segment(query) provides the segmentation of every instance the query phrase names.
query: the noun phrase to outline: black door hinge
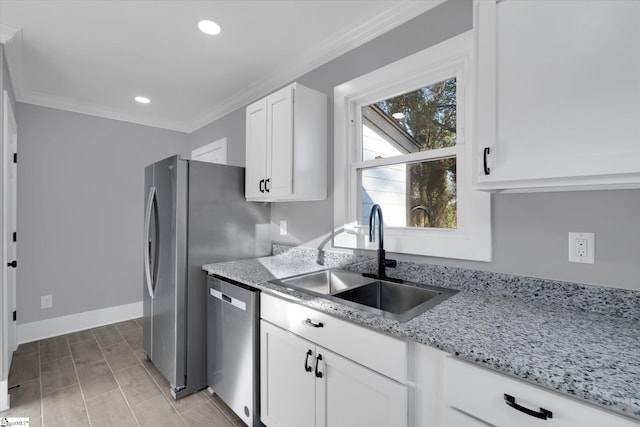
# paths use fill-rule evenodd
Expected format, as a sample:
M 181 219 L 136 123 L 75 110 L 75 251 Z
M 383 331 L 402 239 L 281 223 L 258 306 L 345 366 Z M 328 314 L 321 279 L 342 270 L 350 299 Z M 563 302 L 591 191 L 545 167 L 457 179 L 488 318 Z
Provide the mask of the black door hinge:
M 12 238 L 13 242 L 17 242 L 17 232 L 13 232 Z
M 13 313 L 13 321 L 16 321 L 17 319 L 17 311 L 14 310 Z
M 16 163 L 17 163 L 17 152 L 13 154 L 13 162 Z

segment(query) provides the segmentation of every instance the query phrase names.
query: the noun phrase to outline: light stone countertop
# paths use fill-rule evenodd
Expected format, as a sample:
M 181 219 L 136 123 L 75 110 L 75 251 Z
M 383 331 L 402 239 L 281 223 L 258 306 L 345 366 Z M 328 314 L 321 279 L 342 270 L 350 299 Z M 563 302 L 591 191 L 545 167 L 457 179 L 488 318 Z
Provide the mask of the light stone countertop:
M 640 420 L 640 322 L 637 318 L 607 315 L 548 304 L 549 295 L 539 301 L 506 296 L 479 290 L 465 290 L 407 322 L 400 322 L 325 299 L 270 283 L 270 280 L 343 265 L 316 259 L 315 255 L 301 251 L 293 251 L 268 257 L 205 265 L 203 269 L 207 272 L 250 285 L 271 293 L 295 298 L 298 303 L 375 330 L 430 346 L 477 364 L 595 404 Z M 343 261 L 361 272 L 368 258 L 353 257 Z M 596 290 L 600 295 L 606 290 Z

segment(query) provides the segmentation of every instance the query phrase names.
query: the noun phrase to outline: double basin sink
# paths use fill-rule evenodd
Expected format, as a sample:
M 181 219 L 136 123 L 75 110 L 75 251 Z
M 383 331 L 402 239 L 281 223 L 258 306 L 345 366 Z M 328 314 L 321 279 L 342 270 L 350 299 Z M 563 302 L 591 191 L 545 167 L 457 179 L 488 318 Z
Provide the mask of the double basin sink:
M 387 278 L 383 279 L 368 277 L 362 274 L 344 270 L 329 269 L 271 281 L 276 284 L 316 295 L 402 322 L 407 321 L 455 295 L 458 291 L 450 289 Z

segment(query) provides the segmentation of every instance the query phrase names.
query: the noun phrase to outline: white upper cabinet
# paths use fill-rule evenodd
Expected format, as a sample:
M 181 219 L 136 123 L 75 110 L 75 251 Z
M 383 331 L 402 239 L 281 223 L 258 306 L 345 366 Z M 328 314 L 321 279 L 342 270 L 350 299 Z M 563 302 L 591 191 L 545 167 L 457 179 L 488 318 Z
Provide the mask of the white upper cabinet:
M 246 110 L 246 166 L 245 195 L 248 200 L 263 201 L 294 201 L 327 199 L 327 99 L 326 95 L 296 83 L 294 83 L 248 106 Z
M 611 0 L 577 1 L 567 0 L 544 1 L 532 0 L 476 0 L 474 4 L 474 27 L 476 32 L 477 112 L 477 127 L 475 173 L 477 188 L 489 190 L 513 189 L 626 188 L 640 188 L 640 50 L 637 45 L 640 38 L 640 1 Z

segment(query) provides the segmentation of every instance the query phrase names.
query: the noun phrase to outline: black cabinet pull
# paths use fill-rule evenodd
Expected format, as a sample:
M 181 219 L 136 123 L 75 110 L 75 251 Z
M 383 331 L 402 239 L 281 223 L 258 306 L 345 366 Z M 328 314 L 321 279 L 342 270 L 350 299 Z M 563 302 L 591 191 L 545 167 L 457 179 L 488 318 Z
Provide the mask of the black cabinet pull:
M 533 417 L 538 418 L 543 420 L 547 420 L 548 418 L 552 418 L 552 412 L 547 410 L 543 408 L 540 408 L 539 411 L 535 411 L 520 405 L 515 402 L 516 398 L 508 394 L 504 394 L 505 403 L 509 406 L 517 410 Z
M 262 193 L 264 193 L 264 185 L 265 181 L 263 178 L 261 181 L 260 179 L 259 187 L 259 191 Z
M 265 191 L 268 193 L 270 190 L 269 185 L 268 185 L 270 181 L 270 179 L 266 179 L 265 182 Z
M 321 322 L 312 321 L 310 318 L 307 318 L 304 323 L 309 326 L 311 326 L 315 328 L 321 328 L 325 325 Z
M 305 370 L 306 372 L 310 372 L 314 369 L 312 367 L 308 365 L 308 359 L 312 354 L 313 353 L 311 349 L 309 349 L 306 354 L 305 363 Z
M 485 175 L 489 175 L 490 173 L 490 168 L 488 167 L 487 158 L 490 153 L 490 147 L 485 147 L 484 150 L 483 160 L 484 162 L 484 173 Z
M 8 267 L 11 267 L 16 268 L 17 266 L 17 261 L 15 260 L 7 264 Z
M 318 371 L 318 367 L 319 361 L 323 360 L 322 359 L 322 355 L 320 354 L 316 357 L 315 370 L 315 375 L 317 378 L 321 378 L 323 377 L 323 373 Z

